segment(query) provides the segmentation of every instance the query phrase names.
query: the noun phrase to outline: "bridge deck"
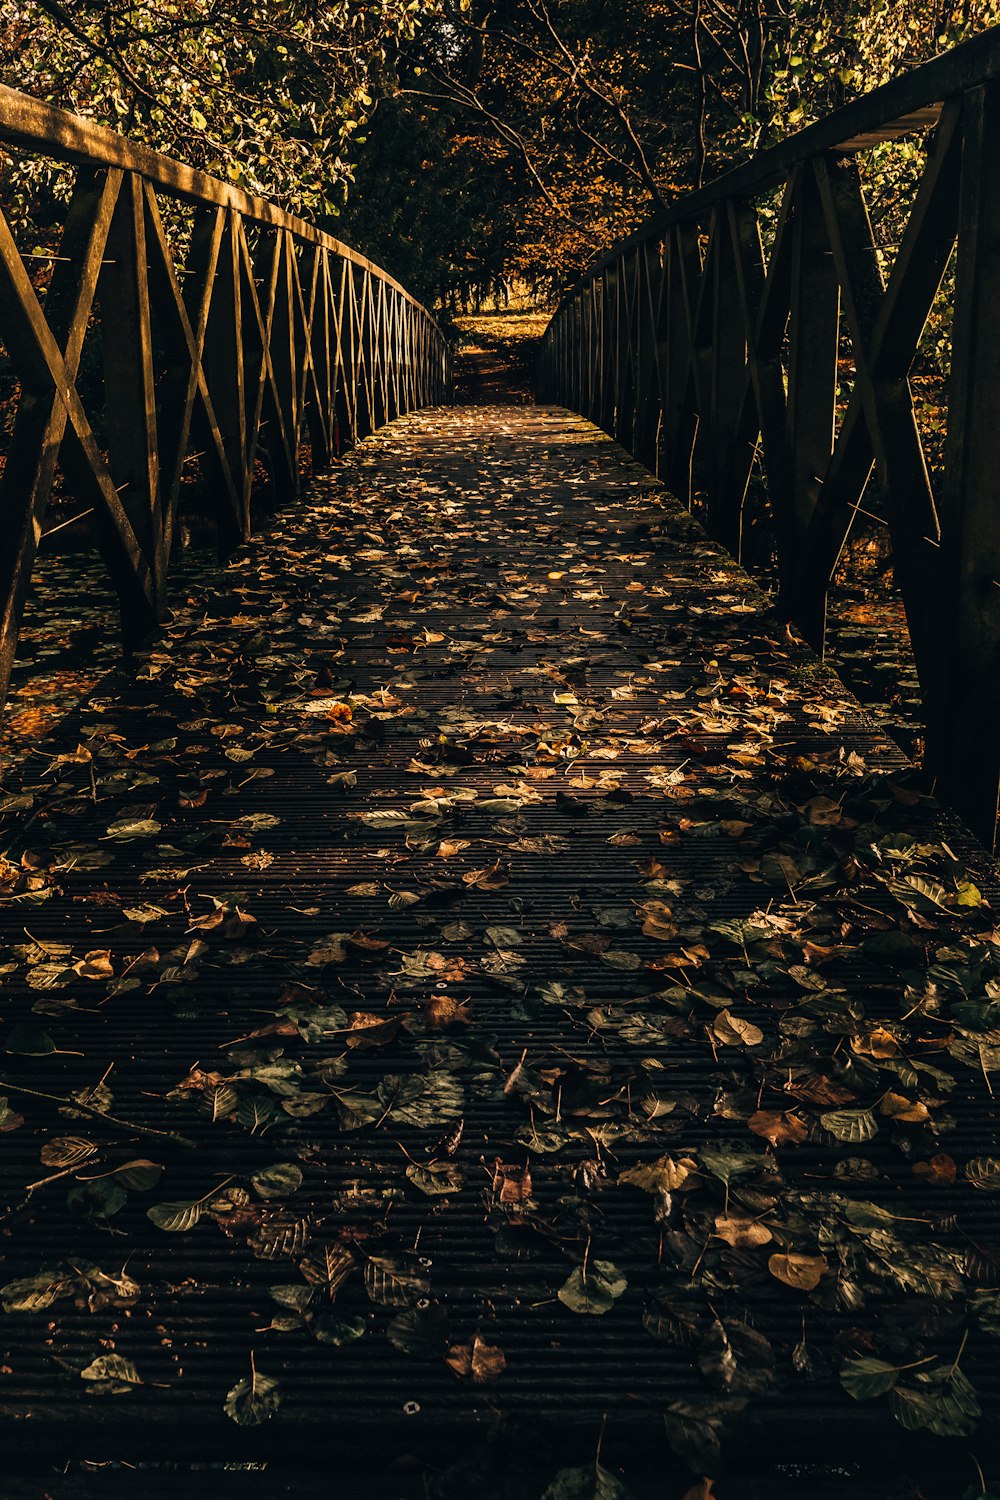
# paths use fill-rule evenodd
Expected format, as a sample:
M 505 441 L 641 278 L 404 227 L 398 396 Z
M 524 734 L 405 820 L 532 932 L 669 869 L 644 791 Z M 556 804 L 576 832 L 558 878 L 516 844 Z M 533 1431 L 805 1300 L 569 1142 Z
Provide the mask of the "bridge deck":
M 429 410 L 371 438 L 205 591 L 193 590 L 137 676 L 116 675 L 79 714 L 57 757 L 42 745 L 6 797 L 5 1012 L 6 1303 L 0 1329 L 4 1444 L 81 1457 L 298 1455 L 322 1433 L 323 1455 L 456 1454 L 458 1440 L 503 1420 L 585 1464 L 604 1420 L 608 1463 L 643 1436 L 662 1455 L 665 1410 L 674 1444 L 711 1472 L 713 1425 L 724 1418 L 779 1459 L 865 1432 L 921 1463 L 971 1443 L 901 1430 L 880 1399 L 855 1403 L 836 1379 L 842 1362 L 868 1355 L 902 1367 L 908 1408 L 965 1423 L 975 1399 L 949 1374 L 956 1362 L 995 1413 L 989 1337 L 1000 1245 L 992 1208 L 996 1143 L 993 1103 L 996 885 L 966 834 L 908 786 L 908 765 L 833 678 L 769 616 L 763 596 L 643 472 L 593 428 L 557 410 Z M 258 1426 L 234 1426 L 223 1405 L 252 1369 L 279 1382 L 280 1410 Z

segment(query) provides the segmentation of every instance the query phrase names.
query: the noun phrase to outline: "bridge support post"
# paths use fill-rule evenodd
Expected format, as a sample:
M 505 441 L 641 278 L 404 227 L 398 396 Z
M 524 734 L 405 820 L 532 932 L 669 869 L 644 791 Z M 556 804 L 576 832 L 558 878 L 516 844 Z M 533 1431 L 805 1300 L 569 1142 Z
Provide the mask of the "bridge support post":
M 944 612 L 948 665 L 948 689 L 940 710 L 930 725 L 928 758 L 942 796 L 964 816 L 991 848 L 995 847 L 1000 773 L 1000 336 L 1000 200 L 995 184 L 995 166 L 1000 157 L 1000 85 L 992 81 L 968 92 L 964 98 L 956 290 L 946 446 L 946 471 L 942 525 Z

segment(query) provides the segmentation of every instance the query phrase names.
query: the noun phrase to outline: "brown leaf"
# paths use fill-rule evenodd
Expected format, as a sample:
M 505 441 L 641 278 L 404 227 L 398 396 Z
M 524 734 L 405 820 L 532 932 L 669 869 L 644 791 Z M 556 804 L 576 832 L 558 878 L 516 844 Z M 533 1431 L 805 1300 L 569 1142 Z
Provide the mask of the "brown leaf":
M 922 1101 L 911 1101 L 904 1096 L 890 1091 L 883 1096 L 879 1106 L 881 1114 L 903 1123 L 922 1123 L 930 1119 L 930 1111 Z
M 677 935 L 677 927 L 671 919 L 672 915 L 670 907 L 663 902 L 653 901 L 644 904 L 642 908 L 645 918 L 642 928 L 643 935 L 662 941 L 672 941 Z
M 509 883 L 509 877 L 501 868 L 499 862 L 490 867 L 463 873 L 461 878 L 464 883 L 474 888 L 488 891 L 501 889 Z
M 429 997 L 424 1006 L 424 1014 L 427 1026 L 432 1030 L 441 1030 L 453 1025 L 466 1025 L 472 1020 L 468 1000 L 458 1000 L 448 995 L 436 994 Z
M 815 796 L 804 805 L 804 810 L 807 814 L 810 824 L 817 826 L 831 826 L 840 822 L 842 814 L 840 804 L 825 796 Z
M 73 965 L 74 972 L 82 978 L 95 979 L 103 979 L 113 977 L 114 971 L 111 961 L 110 950 L 94 950 L 87 953 L 84 959 L 80 960 Z
M 674 1191 L 681 1187 L 690 1175 L 697 1172 L 697 1165 L 692 1159 L 684 1157 L 677 1159 L 664 1155 L 649 1163 L 633 1167 L 619 1174 L 618 1182 L 636 1187 L 648 1192 Z
M 951 1156 L 945 1153 L 939 1153 L 927 1160 L 914 1163 L 912 1169 L 913 1173 L 929 1185 L 935 1187 L 947 1187 L 955 1182 L 957 1175 L 957 1164 Z
M 498 1159 L 494 1164 L 493 1191 L 498 1194 L 499 1203 L 506 1206 L 519 1206 L 531 1200 L 532 1194 L 532 1181 L 528 1165 L 512 1165 L 502 1164 Z
M 723 1009 L 717 1015 L 712 1029 L 717 1040 L 725 1044 L 732 1045 L 742 1044 L 748 1046 L 754 1046 L 763 1041 L 764 1033 L 759 1027 L 741 1017 L 735 1016 L 727 1009 Z
M 895 1035 L 884 1026 L 874 1025 L 863 1035 L 852 1038 L 850 1043 L 852 1050 L 862 1055 L 868 1055 L 878 1058 L 890 1058 L 899 1052 L 899 1045 Z
M 820 1074 L 814 1074 L 794 1081 L 789 1080 L 783 1085 L 784 1091 L 802 1100 L 825 1108 L 841 1106 L 853 1102 L 857 1096 L 841 1085 Z
M 714 1221 L 715 1234 L 731 1246 L 738 1249 L 751 1248 L 763 1245 L 772 1241 L 773 1235 L 766 1225 L 755 1219 L 739 1215 L 718 1215 Z
M 506 1367 L 506 1359 L 500 1347 L 488 1345 L 477 1330 L 470 1345 L 452 1345 L 446 1357 L 447 1364 L 461 1377 L 471 1376 L 475 1384 L 487 1383 L 499 1377 Z
M 829 1267 L 825 1257 L 789 1252 L 773 1254 L 768 1261 L 768 1268 L 772 1276 L 793 1289 L 807 1292 L 816 1288 Z
M 702 1478 L 684 1494 L 683 1500 L 717 1500 L 713 1487 L 714 1480 Z
M 398 1014 L 387 1018 L 383 1013 L 355 1012 L 350 1015 L 350 1030 L 346 1037 L 346 1045 L 350 1048 L 369 1048 L 376 1049 L 387 1045 L 395 1039 L 401 1027 L 403 1016 Z
M 802 1118 L 792 1113 L 773 1110 L 758 1110 L 746 1121 L 751 1131 L 769 1141 L 775 1146 L 800 1143 L 806 1139 L 809 1133 L 809 1127 Z

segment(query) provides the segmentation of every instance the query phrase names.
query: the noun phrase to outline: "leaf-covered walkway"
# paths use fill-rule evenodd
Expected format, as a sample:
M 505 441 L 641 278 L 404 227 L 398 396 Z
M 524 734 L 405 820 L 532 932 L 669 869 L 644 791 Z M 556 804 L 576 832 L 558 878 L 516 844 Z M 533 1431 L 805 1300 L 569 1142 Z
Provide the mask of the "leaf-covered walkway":
M 655 484 L 592 427 L 561 412 L 497 407 L 425 411 L 371 438 L 205 591 L 179 601 L 175 622 L 136 674 L 109 680 L 58 745 L 30 754 L 2 804 L 4 1273 L 0 1397 L 6 1451 L 33 1444 L 79 1457 L 299 1455 L 322 1438 L 322 1460 L 426 1454 L 442 1469 L 493 1430 L 507 1462 L 534 1464 L 536 1498 L 561 1466 L 590 1468 L 547 1495 L 618 1497 L 593 1460 L 615 1469 L 638 1440 L 663 1468 L 666 1496 L 720 1469 L 719 1442 L 776 1459 L 804 1452 L 867 1464 L 854 1433 L 918 1469 L 939 1453 L 964 1483 L 996 1410 L 1000 1266 L 994 1090 L 1000 1079 L 1000 934 L 996 890 L 967 837 L 915 791 L 901 755 L 771 615 L 762 596 Z M 440 1494 L 493 1493 L 468 1472 Z

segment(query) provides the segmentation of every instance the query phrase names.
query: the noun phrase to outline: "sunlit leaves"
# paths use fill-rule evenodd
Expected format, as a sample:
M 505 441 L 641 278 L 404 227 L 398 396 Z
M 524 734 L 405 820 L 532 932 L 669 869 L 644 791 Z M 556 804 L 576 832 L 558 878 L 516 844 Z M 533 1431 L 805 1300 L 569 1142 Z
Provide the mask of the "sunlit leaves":
M 815 1289 L 830 1268 L 825 1257 L 790 1252 L 771 1255 L 768 1260 L 768 1268 L 772 1276 L 779 1281 L 795 1290 L 809 1292 Z
M 168 1233 L 187 1233 L 196 1226 L 202 1217 L 203 1203 L 199 1201 L 166 1202 L 153 1206 L 147 1210 L 147 1216 L 154 1225 Z
M 447 1353 L 446 1361 L 452 1370 L 461 1377 L 470 1377 L 473 1383 L 479 1385 L 495 1381 L 506 1369 L 506 1358 L 502 1349 L 487 1342 L 477 1329 L 469 1344 L 452 1346 Z
M 116 1396 L 126 1394 L 142 1383 L 137 1369 L 133 1362 L 118 1354 L 100 1355 L 81 1371 L 81 1379 L 91 1383 L 91 1394 Z

